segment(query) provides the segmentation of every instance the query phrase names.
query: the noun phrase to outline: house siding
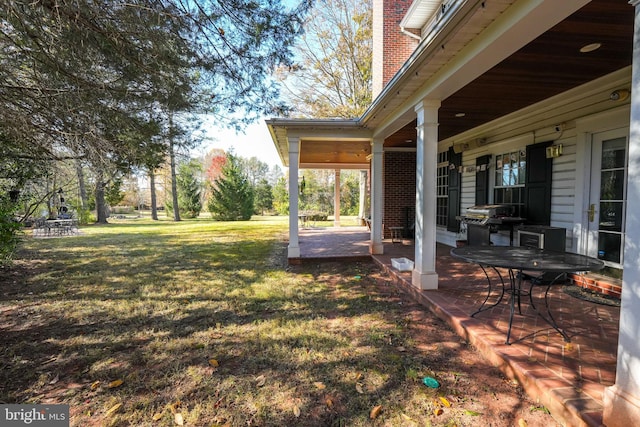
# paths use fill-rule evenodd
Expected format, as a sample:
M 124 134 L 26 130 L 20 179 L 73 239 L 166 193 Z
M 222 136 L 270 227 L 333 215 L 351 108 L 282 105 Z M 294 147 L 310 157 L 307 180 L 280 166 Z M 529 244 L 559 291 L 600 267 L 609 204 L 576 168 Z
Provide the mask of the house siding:
M 578 133 L 576 127 L 576 121 L 593 114 L 600 114 L 619 106 L 606 101 L 595 106 L 586 98 L 583 103 L 589 106 L 589 110 L 585 110 L 580 107 L 575 109 L 576 117 L 563 116 L 564 109 L 562 105 L 549 109 L 543 121 L 532 121 L 527 123 L 528 129 L 522 132 L 522 123 L 526 121 L 526 114 L 522 113 L 522 122 L 511 117 L 511 124 L 501 127 L 499 121 L 491 131 L 497 134 L 512 135 L 518 125 L 522 135 L 531 135 L 528 139 L 508 138 L 493 140 L 486 146 L 464 152 L 462 163 L 463 169 L 462 184 L 461 213 L 475 204 L 475 158 L 488 154 L 492 156 L 491 171 L 495 172 L 493 160 L 497 154 L 518 149 L 524 149 L 527 145 L 552 140 L 554 145 L 563 144 L 563 154 L 553 159 L 550 226 L 566 228 L 567 232 L 566 249 L 574 251 L 578 248 L 580 236 L 576 234 L 576 212 L 583 212 L 583 199 L 588 191 L 587 184 L 578 178 L 581 171 L 588 170 L 590 165 L 579 165 L 578 146 Z M 508 232 L 503 231 L 492 235 L 493 244 L 509 244 Z M 454 239 L 453 235 L 443 230 L 438 230 L 438 241 L 449 245 Z M 490 196 L 489 203 L 493 202 L 494 173 L 490 177 Z M 562 131 L 556 131 L 554 126 L 548 125 L 554 122 L 563 123 Z M 592 132 L 598 132 L 603 129 L 593 128 Z M 623 116 L 617 120 L 626 120 Z M 605 96 L 609 89 L 605 88 Z

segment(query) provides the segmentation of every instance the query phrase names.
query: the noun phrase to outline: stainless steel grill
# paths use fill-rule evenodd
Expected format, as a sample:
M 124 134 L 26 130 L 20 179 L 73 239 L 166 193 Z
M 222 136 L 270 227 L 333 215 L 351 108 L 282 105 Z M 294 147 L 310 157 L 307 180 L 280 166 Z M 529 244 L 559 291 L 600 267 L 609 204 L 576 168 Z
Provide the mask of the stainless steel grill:
M 492 205 L 478 205 L 468 208 L 465 214 L 460 217 L 460 219 L 463 223 L 481 225 L 495 224 L 502 223 L 504 218 L 508 218 L 511 217 L 513 210 L 511 206 L 505 205 L 494 204 Z
M 469 226 L 467 231 L 470 231 L 472 227 L 476 233 L 482 229 L 487 230 L 482 233 L 486 236 L 485 240 L 489 243 L 489 237 L 490 233 L 494 233 L 500 230 L 508 230 L 510 244 L 513 244 L 513 231 L 514 227 L 525 222 L 525 218 L 517 217 L 513 217 L 513 207 L 509 205 L 492 204 L 490 205 L 479 205 L 473 206 L 467 209 L 464 215 L 455 218 L 463 223 L 463 228 Z M 471 235 L 467 237 L 471 240 Z

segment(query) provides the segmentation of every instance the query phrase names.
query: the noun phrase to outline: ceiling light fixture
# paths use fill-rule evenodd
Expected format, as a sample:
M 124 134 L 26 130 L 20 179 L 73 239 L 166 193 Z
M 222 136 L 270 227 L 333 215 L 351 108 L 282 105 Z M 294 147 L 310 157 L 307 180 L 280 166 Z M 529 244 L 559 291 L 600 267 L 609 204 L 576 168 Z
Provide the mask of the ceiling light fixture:
M 455 114 L 456 119 L 457 118 L 461 118 L 466 116 L 466 113 L 462 112 L 459 112 Z
M 603 45 L 600 43 L 592 43 L 590 44 L 584 45 L 584 46 L 580 48 L 580 52 L 583 53 L 587 53 L 592 52 L 600 48 Z
M 622 101 L 627 100 L 630 94 L 630 91 L 626 89 L 620 89 L 612 92 L 609 97 L 611 101 Z

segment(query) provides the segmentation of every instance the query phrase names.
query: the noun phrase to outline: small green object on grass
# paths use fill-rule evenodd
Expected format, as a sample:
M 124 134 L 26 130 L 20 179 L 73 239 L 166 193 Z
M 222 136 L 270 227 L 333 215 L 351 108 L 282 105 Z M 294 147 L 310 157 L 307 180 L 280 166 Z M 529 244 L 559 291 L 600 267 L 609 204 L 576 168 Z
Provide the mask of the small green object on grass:
M 437 388 L 440 386 L 439 382 L 435 379 L 431 377 L 424 377 L 423 379 L 423 383 L 427 386 L 431 388 Z

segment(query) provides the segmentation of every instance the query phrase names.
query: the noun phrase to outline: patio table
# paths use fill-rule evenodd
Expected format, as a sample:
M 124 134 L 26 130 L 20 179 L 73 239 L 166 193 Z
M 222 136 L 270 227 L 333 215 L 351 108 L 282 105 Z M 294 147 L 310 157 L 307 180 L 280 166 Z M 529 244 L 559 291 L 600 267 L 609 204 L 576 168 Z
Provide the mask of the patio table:
M 479 308 L 470 316 L 472 317 L 481 312 L 492 308 L 500 303 L 505 293 L 509 293 L 510 314 L 506 340 L 506 344 L 510 344 L 510 337 L 516 301 L 518 306 L 518 312 L 521 316 L 521 296 L 528 296 L 531 305 L 538 315 L 563 336 L 565 342 L 570 342 L 570 338 L 557 324 L 552 314 L 549 306 L 548 295 L 551 286 L 567 273 L 594 271 L 601 270 L 604 266 L 603 261 L 589 256 L 568 252 L 560 252 L 528 247 L 500 246 L 464 246 L 466 247 L 453 248 L 450 252 L 452 256 L 480 266 L 486 276 L 489 287 L 487 296 Z M 492 269 L 497 273 L 502 285 L 502 290 L 497 302 L 488 306 L 486 304 L 492 293 L 493 286 L 487 269 Z M 546 317 L 535 306 L 533 301 L 532 292 L 535 285 L 547 286 L 544 292 L 544 300 L 546 311 Z M 539 280 L 543 273 L 552 273 L 556 276 L 545 284 Z M 522 289 L 522 282 L 525 278 L 529 278 L 530 286 L 528 290 Z M 508 273 L 508 284 L 504 279 L 498 268 L 506 269 Z M 539 273 L 539 277 L 529 273 Z

